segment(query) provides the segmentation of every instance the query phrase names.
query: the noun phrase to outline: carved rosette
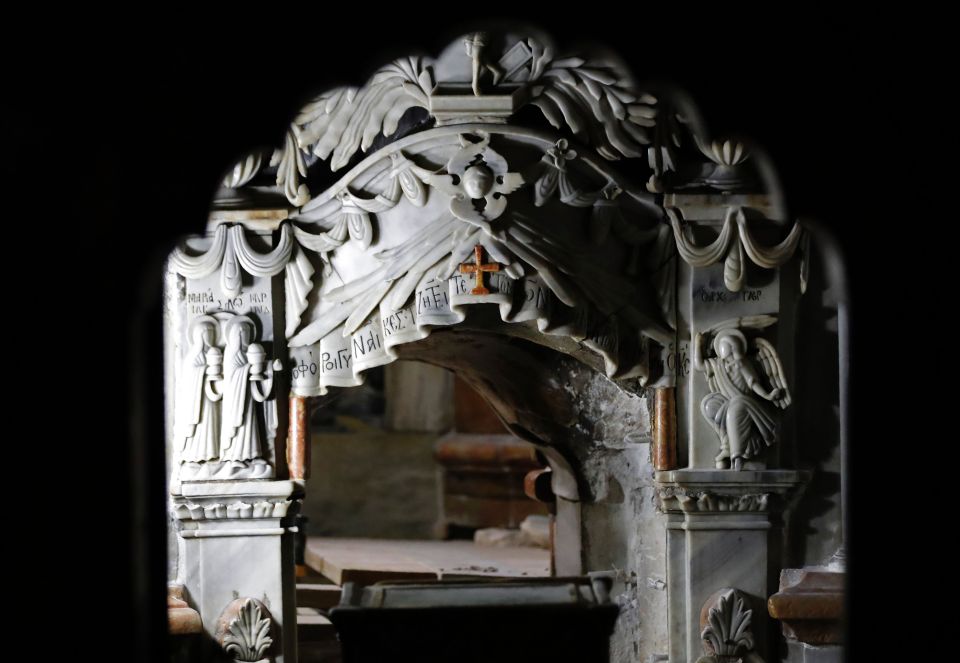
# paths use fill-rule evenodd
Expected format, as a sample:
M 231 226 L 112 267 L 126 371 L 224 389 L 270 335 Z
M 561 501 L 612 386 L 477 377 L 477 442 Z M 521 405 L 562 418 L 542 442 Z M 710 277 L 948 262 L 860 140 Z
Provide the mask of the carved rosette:
M 269 612 L 263 603 L 255 599 L 247 597 L 234 600 L 226 607 L 218 621 L 215 639 L 235 661 L 247 663 L 258 663 L 270 660 L 269 651 L 273 642 L 270 634 L 272 627 L 272 620 Z

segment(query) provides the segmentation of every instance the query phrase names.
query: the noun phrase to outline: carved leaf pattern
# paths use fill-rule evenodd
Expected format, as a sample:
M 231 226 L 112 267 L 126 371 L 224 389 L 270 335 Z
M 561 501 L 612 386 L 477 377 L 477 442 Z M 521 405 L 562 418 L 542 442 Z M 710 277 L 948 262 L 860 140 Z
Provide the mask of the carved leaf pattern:
M 223 181 L 223 186 L 230 188 L 238 188 L 249 182 L 260 170 L 262 159 L 262 155 L 259 152 L 249 155 L 237 163 Z
M 275 150 L 270 161 L 270 166 L 277 167 L 276 185 L 283 187 L 284 194 L 292 205 L 300 207 L 310 199 L 310 192 L 306 185 L 300 183 L 300 177 L 306 177 L 307 171 L 304 155 L 299 148 L 293 130 L 289 130 L 286 135 L 283 148 L 279 150 Z
M 224 650 L 238 661 L 253 662 L 261 660 L 273 641 L 268 635 L 272 620 L 262 617 L 259 606 L 253 600 L 247 599 L 241 608 L 235 620 L 231 623 L 223 640 Z
M 708 653 L 720 656 L 736 656 L 753 649 L 754 643 L 750 628 L 753 611 L 745 608 L 743 597 L 731 589 L 720 596 L 716 604 L 709 609 L 708 623 L 701 635 Z
M 398 60 L 380 69 L 363 88 L 340 88 L 322 95 L 306 106 L 294 122 L 297 144 L 301 149 L 310 150 L 321 159 L 331 158 L 330 167 L 334 172 L 345 166 L 358 150 L 367 151 L 378 133 L 388 136 L 396 131 L 401 116 L 409 107 L 429 107 L 429 94 L 436 88 L 430 61 L 421 57 L 410 57 Z
M 624 157 L 642 157 L 650 140 L 648 130 L 656 125 L 656 97 L 635 92 L 625 72 L 611 63 L 574 57 L 552 60 L 551 48 L 541 46 L 531 39 L 530 44 L 533 57 L 530 80 L 536 82 L 531 103 L 539 108 L 549 123 L 559 130 L 565 123 L 575 136 L 592 145 L 605 159 L 614 160 Z

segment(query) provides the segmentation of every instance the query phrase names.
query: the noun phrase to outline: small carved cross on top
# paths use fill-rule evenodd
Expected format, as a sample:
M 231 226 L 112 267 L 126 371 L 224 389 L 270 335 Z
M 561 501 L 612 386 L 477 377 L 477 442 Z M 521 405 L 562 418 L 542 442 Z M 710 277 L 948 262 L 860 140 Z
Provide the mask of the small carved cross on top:
M 490 294 L 489 290 L 484 286 L 483 272 L 498 272 L 500 269 L 500 264 L 495 262 L 494 263 L 484 264 L 482 258 L 483 248 L 481 244 L 477 244 L 474 251 L 475 255 L 475 264 L 461 264 L 459 268 L 461 273 L 466 274 L 475 274 L 475 286 L 471 292 L 472 295 L 485 295 Z

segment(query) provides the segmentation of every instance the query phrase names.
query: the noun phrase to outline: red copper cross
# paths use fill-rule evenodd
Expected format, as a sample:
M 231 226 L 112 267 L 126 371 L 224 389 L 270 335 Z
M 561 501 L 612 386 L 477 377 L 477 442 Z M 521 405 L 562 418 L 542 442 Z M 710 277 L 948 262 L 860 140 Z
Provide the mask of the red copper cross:
M 472 295 L 485 295 L 490 294 L 488 289 L 484 287 L 483 272 L 498 272 L 501 264 L 497 263 L 483 264 L 482 255 L 483 249 L 482 245 L 477 244 L 474 251 L 475 255 L 475 264 L 461 264 L 459 268 L 461 273 L 466 274 L 475 274 L 475 286 L 471 292 Z

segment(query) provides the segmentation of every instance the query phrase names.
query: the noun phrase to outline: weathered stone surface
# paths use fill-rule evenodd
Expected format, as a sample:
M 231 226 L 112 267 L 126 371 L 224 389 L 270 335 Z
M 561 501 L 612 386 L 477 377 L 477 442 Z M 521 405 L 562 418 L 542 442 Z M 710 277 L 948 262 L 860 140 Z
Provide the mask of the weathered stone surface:
M 459 330 L 436 330 L 428 339 L 401 347 L 401 355 L 435 362 L 452 370 L 485 397 L 513 433 L 537 445 L 551 462 L 558 505 L 556 550 L 558 574 L 568 572 L 571 553 L 579 559 L 579 572 L 609 571 L 615 577 L 611 597 L 621 608 L 611 643 L 611 662 L 621 663 L 645 660 L 667 652 L 666 598 L 666 534 L 664 518 L 658 511 L 650 452 L 650 416 L 644 392 L 632 381 L 613 381 L 582 362 L 539 345 L 487 333 Z M 543 337 L 543 344 L 553 343 L 556 337 Z M 489 357 L 497 360 L 477 361 L 476 357 Z

